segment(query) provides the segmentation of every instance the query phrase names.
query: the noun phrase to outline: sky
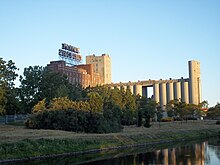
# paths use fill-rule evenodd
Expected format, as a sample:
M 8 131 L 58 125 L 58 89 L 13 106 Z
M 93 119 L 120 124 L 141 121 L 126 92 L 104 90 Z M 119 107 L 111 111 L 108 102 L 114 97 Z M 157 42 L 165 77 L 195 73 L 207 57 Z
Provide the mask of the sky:
M 81 54 L 85 64 L 85 56 L 93 54 L 98 55 L 105 53 L 110 55 L 112 63 L 112 82 L 124 82 L 153 79 L 151 80 L 167 79 L 171 78 L 176 79 L 183 77 L 188 79 L 188 60 L 198 60 L 201 64 L 202 95 L 202 99 L 208 101 L 209 106 L 213 106 L 220 101 L 220 78 L 219 74 L 220 66 L 220 0 L 110 0 L 0 0 L 0 56 L 6 61 L 13 60 L 16 66 L 20 69 L 18 73 L 22 76 L 24 67 L 35 66 L 33 65 L 45 66 L 53 60 L 59 60 L 58 51 L 61 47 L 61 43 L 66 43 L 80 48 Z

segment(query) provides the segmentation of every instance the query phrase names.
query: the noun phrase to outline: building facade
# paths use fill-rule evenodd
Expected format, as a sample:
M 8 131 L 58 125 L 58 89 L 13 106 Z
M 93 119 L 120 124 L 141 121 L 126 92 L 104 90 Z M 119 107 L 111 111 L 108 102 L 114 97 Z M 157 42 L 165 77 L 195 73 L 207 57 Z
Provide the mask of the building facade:
M 93 65 L 91 64 L 79 65 L 71 66 L 67 66 L 65 61 L 51 61 L 47 66 L 50 70 L 63 74 L 67 76 L 69 82 L 74 85 L 79 85 L 83 87 L 84 88 L 89 87 L 87 86 L 93 87 L 97 85 L 101 85 L 102 81 L 100 76 L 99 74 L 94 72 Z
M 99 74 L 101 78 L 102 84 L 110 84 L 111 82 L 111 59 L 109 55 L 107 54 L 102 54 L 101 56 L 97 56 L 93 55 L 86 56 L 86 64 L 92 64 L 93 66 L 93 71 L 94 73 L 98 73 Z

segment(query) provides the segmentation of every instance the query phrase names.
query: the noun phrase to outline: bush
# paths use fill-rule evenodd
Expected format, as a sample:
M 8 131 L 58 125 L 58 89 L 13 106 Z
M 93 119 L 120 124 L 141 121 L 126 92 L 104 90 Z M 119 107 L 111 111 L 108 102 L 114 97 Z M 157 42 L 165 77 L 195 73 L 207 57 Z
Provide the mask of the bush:
M 33 114 L 29 117 L 25 123 L 25 124 L 27 128 L 38 129 L 51 129 L 62 130 L 78 132 L 95 133 L 104 133 L 117 132 L 121 131 L 120 116 L 120 112 L 119 114 L 118 109 L 114 109 L 112 110 L 106 110 L 103 115 L 103 113 L 95 113 L 87 111 L 67 110 L 47 110 L 38 112 Z
M 165 118 L 162 118 L 161 121 L 164 122 L 172 122 L 173 120 L 173 118 L 169 117 Z
M 185 120 L 199 120 L 195 117 L 187 117 L 185 118 L 183 119 Z
M 218 125 L 220 125 L 220 120 L 217 120 L 216 123 Z
M 177 121 L 183 121 L 183 119 L 179 117 L 176 117 L 172 120 Z

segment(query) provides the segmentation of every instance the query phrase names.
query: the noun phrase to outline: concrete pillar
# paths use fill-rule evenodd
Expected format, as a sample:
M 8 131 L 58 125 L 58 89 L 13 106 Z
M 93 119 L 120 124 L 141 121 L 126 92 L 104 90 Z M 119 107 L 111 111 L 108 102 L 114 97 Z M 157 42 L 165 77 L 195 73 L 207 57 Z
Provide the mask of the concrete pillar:
M 189 91 L 190 95 L 189 96 L 190 101 L 189 101 L 190 103 L 198 105 L 201 101 L 202 99 L 201 82 L 200 67 L 200 63 L 197 61 L 196 61 L 192 60 L 194 61 L 190 61 L 188 62 L 189 68 Z
M 122 86 L 122 88 L 126 93 L 127 87 L 127 86 Z
M 186 81 L 182 81 L 181 84 L 181 95 L 182 101 L 186 103 L 187 104 L 189 104 L 189 89 L 188 82 Z
M 159 86 L 160 100 L 160 105 L 162 109 L 165 109 L 166 104 L 167 104 L 166 89 L 166 83 L 160 83 Z
M 174 99 L 181 100 L 181 83 L 179 82 L 175 82 L 174 85 Z
M 167 103 L 171 101 L 172 100 L 174 100 L 174 95 L 173 82 L 170 82 L 166 84 L 167 96 Z
M 142 85 L 140 85 L 136 84 L 135 87 L 135 95 L 139 95 L 142 96 Z
M 131 92 L 131 94 L 134 94 L 134 90 L 132 85 L 130 85 L 127 87 Z
M 158 99 L 160 98 L 159 93 L 159 84 L 153 84 L 153 93 L 154 101 L 156 101 L 156 103 L 159 103 L 160 100 Z

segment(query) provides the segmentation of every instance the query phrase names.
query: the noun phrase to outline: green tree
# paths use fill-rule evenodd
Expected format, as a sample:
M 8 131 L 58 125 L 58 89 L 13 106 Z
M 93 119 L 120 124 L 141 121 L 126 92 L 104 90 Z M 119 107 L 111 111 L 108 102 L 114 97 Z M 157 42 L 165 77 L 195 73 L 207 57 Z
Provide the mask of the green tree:
M 143 117 L 145 119 L 144 126 L 146 127 L 150 127 L 150 120 L 155 117 L 155 115 L 157 107 L 157 103 L 149 98 L 143 97 L 137 97 L 138 113 L 138 117 Z M 139 118 L 138 120 L 138 126 L 140 126 L 140 124 L 141 120 Z
M 14 88 L 14 82 L 16 78 L 19 75 L 15 72 L 19 69 L 15 66 L 15 63 L 11 60 L 7 61 L 9 62 L 4 61 L 1 57 L 0 60 L 0 83 L 1 87 L 3 86 L 8 88 L 10 89 Z
M 200 104 L 199 104 L 197 109 L 196 114 L 198 117 L 203 117 L 207 115 L 208 114 L 206 114 L 208 109 L 208 105 L 209 105 L 207 100 L 202 101 Z
M 166 106 L 166 110 L 168 114 L 169 117 L 173 117 L 177 119 L 180 118 L 182 120 L 183 118 L 187 118 L 187 117 L 189 114 L 189 109 L 187 109 L 187 105 L 186 103 L 181 101 L 177 99 L 173 100 L 171 100 Z
M 175 114 L 174 109 L 175 111 L 174 104 L 175 100 L 170 100 L 166 105 L 166 109 L 168 117 L 175 117 Z
M 20 95 L 19 95 L 22 102 L 23 108 L 24 109 L 26 113 L 30 113 L 34 105 L 38 103 L 42 99 L 46 98 L 46 104 L 48 104 L 50 100 L 54 98 L 63 97 L 67 97 L 71 100 L 74 100 L 82 98 L 82 90 L 80 87 L 71 85 L 68 81 L 66 76 L 56 72 L 54 72 L 46 68 L 39 66 L 28 66 L 30 67 L 24 69 L 23 78 L 21 75 L 20 78 L 21 83 L 20 90 Z
M 171 100 L 167 103 L 166 108 L 167 113 L 169 117 L 175 117 L 173 118 L 180 117 L 180 107 L 181 109 L 180 105 L 180 101 L 177 99 L 173 100 Z
M 59 73 L 55 72 L 52 71 L 46 68 L 43 74 L 39 89 L 39 94 L 41 99 L 44 98 L 45 98 L 48 100 L 50 100 L 56 97 L 67 97 L 72 100 L 74 100 L 82 98 L 82 88 L 78 86 L 74 86 L 70 84 L 68 80 L 66 75 L 63 75 Z
M 114 101 L 115 105 L 119 106 L 121 110 L 122 109 L 124 108 L 123 95 L 121 90 L 117 89 L 113 89 L 111 90 L 110 91 L 110 98 Z
M 19 94 L 19 90 L 18 88 L 14 88 L 12 89 L 11 89 L 9 94 L 7 96 L 7 102 L 5 106 L 5 108 L 7 112 L 8 115 L 13 115 L 19 113 L 24 113 L 24 112 L 21 106 L 21 103 L 18 96 Z
M 122 124 L 127 125 L 131 125 L 135 124 L 136 121 L 137 123 L 137 114 L 136 109 L 137 111 L 136 99 L 135 101 L 136 97 L 130 92 L 131 91 L 127 89 L 126 91 L 122 90 L 121 90 L 122 102 L 121 106 L 122 110 Z
M 178 116 L 182 119 L 185 119 L 187 122 L 188 115 L 189 117 L 190 109 L 187 109 L 187 104 L 185 102 L 179 101 L 178 104 L 174 105 L 176 106 L 175 110 L 176 108 L 177 116 Z
M 55 96 L 56 97 L 68 97 L 69 95 L 69 89 L 67 85 L 63 84 L 61 84 L 56 91 Z
M 22 105 L 23 108 L 26 113 L 30 113 L 33 106 L 38 103 L 38 101 L 43 99 L 42 97 L 41 99 L 39 95 L 40 91 L 40 85 L 42 81 L 43 73 L 44 75 L 45 68 L 41 66 L 29 66 L 28 68 L 24 68 L 23 76 L 24 77 L 20 76 L 20 83 L 21 81 L 20 90 L 20 97 Z
M 156 108 L 157 121 L 159 121 L 160 122 L 163 116 L 163 111 L 161 107 L 161 106 L 158 105 L 158 102 Z
M 133 111 L 137 108 L 135 100 L 136 99 L 129 90 L 124 91 L 124 90 L 115 89 L 111 89 L 105 86 L 98 86 L 91 88 L 89 87 L 86 89 L 87 93 L 92 92 L 97 92 L 101 97 L 102 95 L 103 101 L 103 105 L 105 108 L 106 109 L 110 109 L 114 107 L 114 106 L 118 106 L 121 110 L 124 109 L 128 109 Z
M 5 88 L 1 87 L 0 88 L 0 115 L 4 115 L 6 113 L 5 106 L 7 102 L 6 93 Z
M 3 115 L 6 113 L 13 111 L 16 111 L 16 109 L 10 109 L 12 108 L 8 105 L 11 105 L 10 102 L 11 101 L 15 99 L 14 92 L 14 82 L 16 78 L 19 75 L 15 72 L 19 69 L 15 66 L 15 63 L 11 60 L 10 60 L 7 62 L 0 58 L 0 114 Z
M 134 97 L 129 89 L 128 89 L 123 93 L 123 97 L 124 107 L 127 109 L 133 110 L 133 111 L 137 109 L 137 106 L 135 100 L 135 95 Z
M 211 118 L 215 118 L 220 116 L 220 103 L 218 102 L 214 107 L 210 107 L 207 112 L 207 117 Z
M 102 112 L 103 110 L 103 100 L 101 96 L 96 92 L 92 92 L 88 93 L 90 108 L 91 111 L 94 112 Z

